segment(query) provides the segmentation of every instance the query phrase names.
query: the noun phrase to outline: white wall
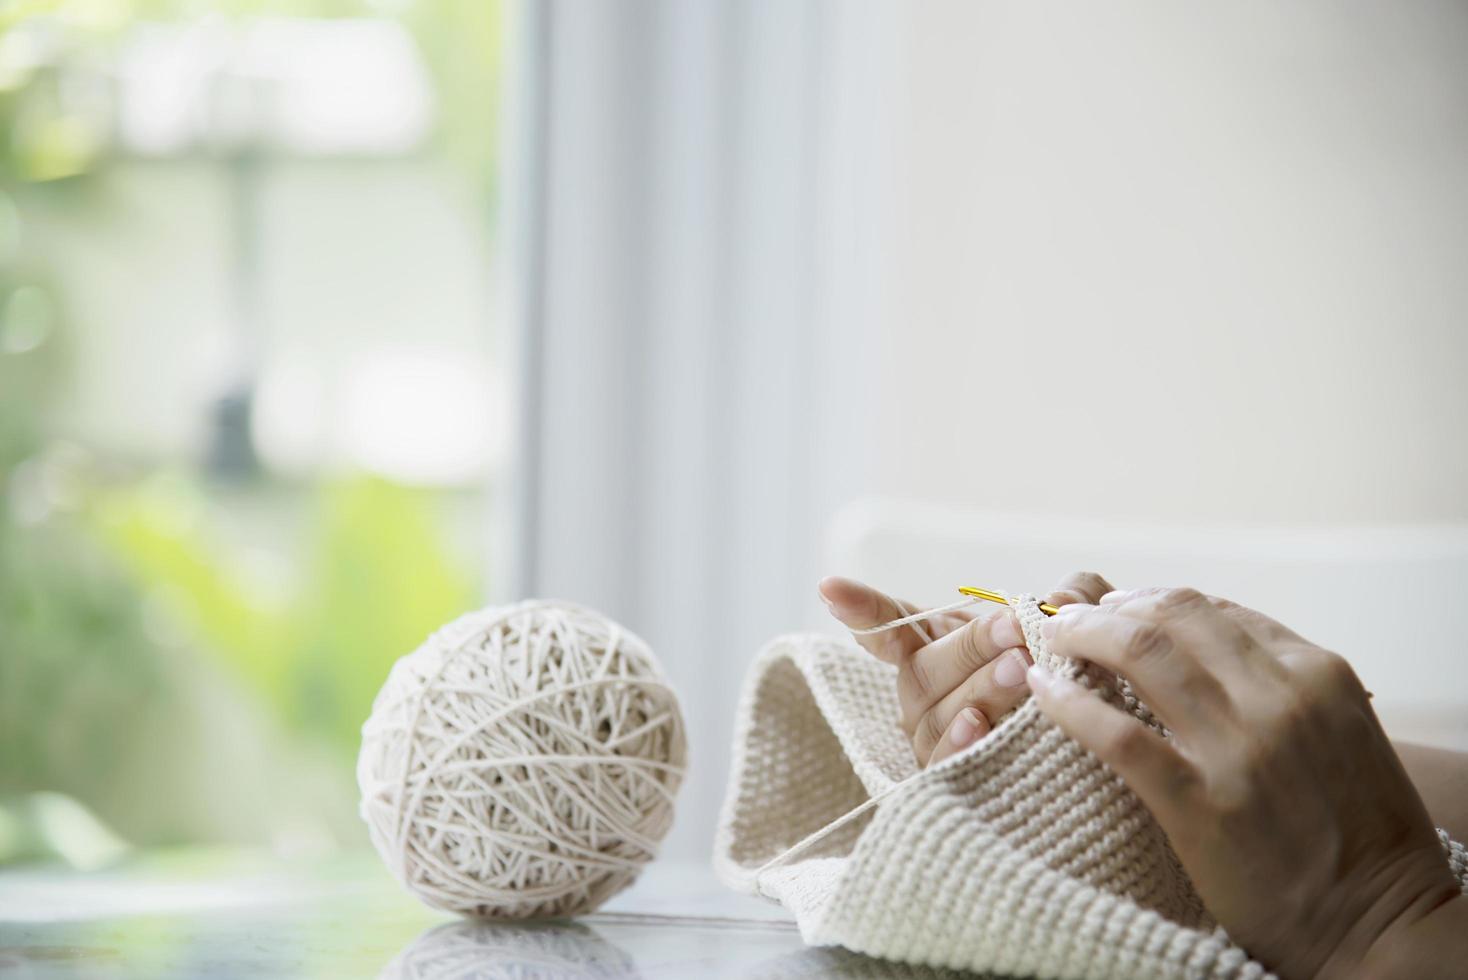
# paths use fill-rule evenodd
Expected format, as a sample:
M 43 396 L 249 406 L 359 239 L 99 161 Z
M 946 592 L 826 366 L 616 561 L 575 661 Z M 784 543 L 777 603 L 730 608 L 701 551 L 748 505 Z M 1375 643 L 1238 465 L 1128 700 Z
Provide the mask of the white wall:
M 694 745 L 668 854 L 705 857 L 727 771 L 730 725 L 741 678 L 758 645 L 777 632 L 829 622 L 814 593 L 843 504 L 876 495 L 1105 522 L 1196 525 L 1446 522 L 1468 519 L 1468 395 L 1458 382 L 1468 345 L 1457 329 L 1468 240 L 1463 74 L 1454 58 L 1465 15 L 1454 8 L 1215 7 L 1139 4 L 642 1 L 617 5 L 538 3 L 537 105 L 519 198 L 528 210 L 517 318 L 527 355 L 519 588 L 599 606 L 649 639 L 681 693 Z M 891 581 L 933 562 L 913 536 Z M 1048 582 L 992 581 L 997 588 L 1043 588 Z
M 866 449 L 891 460 L 873 474 L 878 493 L 962 502 L 989 509 L 1168 522 L 1317 524 L 1439 521 L 1468 519 L 1468 107 L 1468 7 L 1458 3 L 1132 3 L 930 2 L 893 8 L 901 65 L 893 77 L 896 129 L 888 135 L 897 169 L 886 207 L 889 279 L 879 342 L 878 435 Z

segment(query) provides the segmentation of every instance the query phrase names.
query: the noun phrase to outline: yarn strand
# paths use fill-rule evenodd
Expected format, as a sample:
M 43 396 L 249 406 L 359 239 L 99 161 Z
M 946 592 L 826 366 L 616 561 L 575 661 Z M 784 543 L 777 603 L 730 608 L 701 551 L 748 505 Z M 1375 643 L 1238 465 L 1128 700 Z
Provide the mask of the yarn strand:
M 794 856 L 825 839 L 833 833 L 886 800 L 920 781 L 930 770 L 923 770 L 889 787 L 816 830 L 767 861 L 754 872 L 755 889 L 763 894 L 760 884 L 762 877 L 770 870 L 781 865 Z
M 913 625 L 940 615 L 952 612 L 983 600 L 973 597 L 966 597 L 963 599 L 943 606 L 921 611 L 871 627 L 848 629 L 854 635 L 870 635 L 909 625 Z M 920 634 L 928 642 L 932 642 L 932 638 L 920 630 Z
M 765 873 L 819 842 L 887 799 L 908 788 L 933 771 L 927 768 L 889 787 L 816 830 L 761 865 L 754 873 L 756 889 L 760 889 L 760 880 Z M 966 598 L 940 607 L 924 610 L 871 627 L 849 630 L 853 635 L 870 635 L 909 625 L 914 626 L 925 641 L 932 642 L 931 637 L 916 625 L 921 622 L 974 604 L 982 600 L 975 597 Z

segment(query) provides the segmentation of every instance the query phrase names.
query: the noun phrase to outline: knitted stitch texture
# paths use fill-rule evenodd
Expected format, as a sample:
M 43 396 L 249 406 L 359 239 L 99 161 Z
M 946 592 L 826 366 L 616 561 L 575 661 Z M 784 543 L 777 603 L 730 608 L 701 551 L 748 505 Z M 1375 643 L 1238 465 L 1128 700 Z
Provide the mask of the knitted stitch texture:
M 732 774 L 715 845 L 714 867 L 726 885 L 775 900 L 793 912 L 805 941 L 924 966 L 1076 980 L 1155 978 L 1258 978 L 1271 975 L 1216 927 L 1152 815 L 1118 777 L 1066 735 L 1027 700 L 971 748 L 919 772 L 899 722 L 894 668 L 824 634 L 796 634 L 775 639 L 759 654 L 747 680 L 738 715 Z M 1012 600 L 1034 660 L 1059 675 L 1070 677 L 1164 734 L 1166 732 L 1123 680 L 1051 653 L 1038 628 L 1044 617 L 1032 595 Z M 1451 870 L 1468 891 L 1468 852 L 1440 832 Z

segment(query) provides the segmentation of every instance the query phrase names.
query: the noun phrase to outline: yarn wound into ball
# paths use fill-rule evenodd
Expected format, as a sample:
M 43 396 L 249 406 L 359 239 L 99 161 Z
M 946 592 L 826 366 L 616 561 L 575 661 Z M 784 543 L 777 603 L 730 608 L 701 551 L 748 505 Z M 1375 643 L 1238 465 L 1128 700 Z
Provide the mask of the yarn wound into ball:
M 467 915 L 508 919 L 572 915 L 590 911 L 631 883 L 669 829 L 686 762 L 685 730 L 677 699 L 645 642 L 599 613 L 564 602 L 530 601 L 469 613 L 440 630 L 394 665 L 364 725 L 357 772 L 362 815 L 377 850 L 396 878 L 430 906 Z

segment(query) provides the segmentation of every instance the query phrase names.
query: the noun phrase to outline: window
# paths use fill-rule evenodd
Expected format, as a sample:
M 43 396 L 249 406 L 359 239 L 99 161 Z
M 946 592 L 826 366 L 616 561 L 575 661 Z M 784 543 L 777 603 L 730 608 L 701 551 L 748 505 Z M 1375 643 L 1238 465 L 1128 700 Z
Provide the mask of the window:
M 350 773 L 360 725 L 389 664 L 440 624 L 480 602 L 507 462 L 508 405 L 497 297 L 498 115 L 505 16 L 499 3 L 426 4 L 309 0 L 228 4 L 229 13 L 195 14 L 196 4 L 113 1 L 12 14 L 0 39 L 0 107 L 11 144 L 0 160 L 0 813 L 0 861 L 46 854 L 92 864 L 123 846 L 222 841 L 268 843 L 287 853 L 360 837 Z

